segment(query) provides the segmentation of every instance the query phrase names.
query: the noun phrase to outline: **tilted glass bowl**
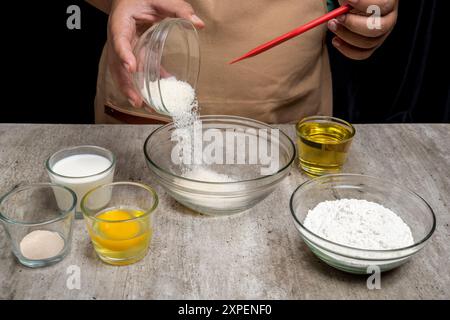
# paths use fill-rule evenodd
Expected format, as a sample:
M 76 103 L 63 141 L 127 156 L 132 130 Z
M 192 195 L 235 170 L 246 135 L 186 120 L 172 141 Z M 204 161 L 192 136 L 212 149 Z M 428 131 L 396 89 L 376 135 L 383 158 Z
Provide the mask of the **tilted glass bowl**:
M 266 124 L 255 120 L 232 116 L 204 116 L 200 117 L 202 124 L 201 128 L 203 135 L 210 129 L 225 137 L 227 133 L 231 136 L 244 133 L 248 139 L 245 143 L 246 150 L 250 150 L 250 145 L 256 147 L 248 141 L 253 137 L 257 142 L 259 147 L 266 143 L 278 148 L 278 159 L 270 159 L 278 161 L 276 169 L 270 174 L 262 173 L 262 169 L 268 167 L 263 164 L 250 164 L 250 160 L 242 164 L 213 164 L 206 166 L 219 174 L 224 174 L 232 177 L 234 182 L 213 182 L 196 180 L 188 178 L 182 176 L 184 164 L 174 164 L 171 157 L 176 141 L 172 141 L 172 134 L 175 129 L 173 122 L 164 126 L 151 133 L 145 142 L 144 151 L 148 166 L 155 176 L 159 184 L 176 200 L 192 210 L 209 215 L 227 215 L 241 212 L 251 208 L 268 196 L 277 186 L 289 172 L 296 155 L 294 143 L 285 133 Z M 227 143 L 223 143 L 223 155 L 231 151 L 226 149 Z M 277 157 L 274 151 L 272 158 Z
M 164 90 L 160 82 L 164 79 L 172 78 L 187 83 L 195 90 L 199 76 L 200 66 L 200 49 L 198 35 L 196 30 L 192 23 L 187 20 L 178 18 L 166 18 L 145 31 L 140 37 L 134 47 L 134 52 L 137 62 L 137 69 L 132 78 L 135 88 L 148 107 L 163 115 L 171 115 L 166 104 L 168 95 L 172 93 Z
M 352 174 L 334 174 L 320 177 L 306 182 L 299 186 L 291 197 L 290 206 L 295 225 L 306 244 L 314 254 L 326 263 L 340 270 L 352 273 L 363 274 L 370 273 L 374 266 L 379 267 L 380 271 L 387 271 L 403 264 L 424 247 L 434 232 L 436 225 L 436 220 L 433 210 L 425 200 L 415 193 L 401 186 L 394 184 L 390 181 L 364 175 Z M 414 244 L 407 247 L 390 250 L 369 250 L 351 247 L 330 241 L 316 234 L 307 228 L 303 224 L 308 212 L 324 201 L 340 200 L 338 199 L 360 199 L 374 202 L 380 204 L 396 213 L 410 228 L 414 239 Z

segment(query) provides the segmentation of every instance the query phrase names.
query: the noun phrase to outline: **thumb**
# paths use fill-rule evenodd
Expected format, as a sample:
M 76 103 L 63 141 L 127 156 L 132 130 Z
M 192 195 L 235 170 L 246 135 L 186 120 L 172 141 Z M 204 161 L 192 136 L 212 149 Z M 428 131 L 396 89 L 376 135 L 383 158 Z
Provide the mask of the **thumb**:
M 195 27 L 200 29 L 205 27 L 205 23 L 196 15 L 194 10 L 190 4 L 183 0 L 176 0 L 174 1 L 162 1 L 158 5 L 158 10 L 167 15 L 168 16 L 176 17 L 185 19 L 191 22 Z

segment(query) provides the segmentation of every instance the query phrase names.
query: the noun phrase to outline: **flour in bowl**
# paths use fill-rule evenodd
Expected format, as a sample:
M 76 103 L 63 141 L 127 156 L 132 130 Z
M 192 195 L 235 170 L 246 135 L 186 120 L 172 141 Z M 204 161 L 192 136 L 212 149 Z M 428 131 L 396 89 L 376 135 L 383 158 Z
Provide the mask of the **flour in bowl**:
M 309 211 L 303 225 L 317 235 L 321 237 L 336 243 L 356 248 L 372 250 L 382 250 L 397 249 L 409 246 L 414 244 L 414 240 L 410 228 L 399 216 L 389 209 L 379 204 L 365 200 L 351 199 L 342 199 L 338 200 L 321 202 L 313 209 Z

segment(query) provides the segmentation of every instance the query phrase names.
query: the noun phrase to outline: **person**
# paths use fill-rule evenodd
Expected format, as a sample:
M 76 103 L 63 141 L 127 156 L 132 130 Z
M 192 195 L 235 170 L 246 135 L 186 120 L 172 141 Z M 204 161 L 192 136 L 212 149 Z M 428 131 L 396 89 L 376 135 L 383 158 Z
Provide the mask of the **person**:
M 131 76 L 136 69 L 136 59 L 132 50 L 133 44 L 141 33 L 152 25 L 167 17 L 177 17 L 189 20 L 200 30 L 201 68 L 197 91 L 201 114 L 229 114 L 252 118 L 269 123 L 293 123 L 308 115 L 332 115 L 332 81 L 325 38 L 327 29 L 334 33 L 333 46 L 348 58 L 357 60 L 368 59 L 385 40 L 395 26 L 398 12 L 398 0 L 340 0 L 333 5 L 348 3 L 353 7 L 352 11 L 266 52 L 258 56 L 229 66 L 230 60 L 271 39 L 326 13 L 329 5 L 326 0 L 285 0 L 281 1 L 265 0 L 252 1 L 232 0 L 225 1 L 209 0 L 86 0 L 109 15 L 108 38 L 100 61 L 95 106 L 96 123 L 158 123 L 170 120 L 166 117 L 146 111 L 140 96 L 133 87 Z M 381 10 L 380 28 L 368 28 L 368 7 L 375 4 Z

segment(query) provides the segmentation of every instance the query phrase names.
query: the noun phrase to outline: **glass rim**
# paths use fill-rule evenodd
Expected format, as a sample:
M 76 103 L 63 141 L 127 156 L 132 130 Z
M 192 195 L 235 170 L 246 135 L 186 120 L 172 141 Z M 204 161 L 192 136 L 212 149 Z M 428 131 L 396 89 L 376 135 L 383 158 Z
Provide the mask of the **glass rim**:
M 84 217 L 94 220 L 98 222 L 111 223 L 120 223 L 133 221 L 141 219 L 147 217 L 157 209 L 159 202 L 159 198 L 154 188 L 148 185 L 142 183 L 132 182 L 113 182 L 98 186 L 88 191 L 83 197 L 80 202 L 80 208 L 82 213 Z M 140 215 L 141 216 L 122 220 L 114 220 L 114 221 L 103 219 L 97 217 L 93 214 L 93 210 L 86 208 L 85 204 L 88 198 L 95 192 L 103 188 L 109 187 L 113 187 L 115 186 L 132 186 L 144 189 L 149 192 L 152 196 L 154 200 L 152 205 L 149 209 L 145 210 L 144 214 Z
M 335 246 L 339 248 L 350 249 L 357 252 L 372 253 L 387 253 L 400 252 L 406 250 L 412 249 L 426 242 L 433 234 L 436 228 L 436 216 L 433 209 L 425 199 L 415 192 L 398 184 L 374 176 L 361 174 L 341 173 L 337 174 L 330 174 L 321 176 L 304 182 L 299 185 L 292 194 L 290 199 L 289 206 L 292 217 L 293 216 L 294 220 L 303 230 L 324 242 Z M 320 180 L 325 180 L 332 177 L 367 178 L 381 182 L 389 182 L 390 185 L 398 188 L 408 193 L 423 202 L 430 212 L 433 221 L 430 229 L 424 237 L 416 241 L 411 245 L 401 248 L 381 250 L 369 249 L 364 249 L 341 244 L 327 239 L 318 235 L 314 232 L 310 230 L 301 222 L 297 216 L 293 206 L 294 198 L 301 189 L 308 185 L 317 183 Z M 342 255 L 343 254 L 327 248 L 320 247 L 335 254 Z M 350 256 L 346 256 L 350 258 L 355 258 Z M 314 243 L 315 245 L 319 244 Z
M 77 197 L 74 191 L 69 188 L 59 184 L 53 183 L 31 183 L 33 184 L 19 185 L 14 187 L 0 197 L 0 219 L 11 224 L 31 226 L 38 226 L 50 224 L 60 221 L 66 218 L 69 214 L 73 212 L 76 206 L 77 202 Z M 68 192 L 72 197 L 72 204 L 69 209 L 65 210 L 59 210 L 60 214 L 61 215 L 49 220 L 32 222 L 20 221 L 16 220 L 4 215 L 1 209 L 2 204 L 11 196 L 17 193 L 28 189 L 39 188 L 56 188 L 60 188 Z
M 325 122 L 335 123 L 348 126 L 351 130 L 351 136 L 344 140 L 338 142 L 340 143 L 344 143 L 353 139 L 356 134 L 356 128 L 349 122 L 345 120 L 336 117 L 330 116 L 310 116 L 304 118 L 297 123 L 296 128 L 297 128 L 303 124 L 309 122 L 316 120 L 320 121 Z M 298 136 L 308 139 L 305 135 L 301 134 L 296 129 Z
M 106 173 L 112 169 L 116 164 L 116 157 L 113 152 L 103 147 L 96 146 L 92 145 L 82 145 L 76 146 L 68 147 L 61 149 L 55 152 L 48 157 L 45 163 L 46 170 L 53 175 L 63 178 L 68 179 L 80 179 L 93 177 L 101 175 Z M 110 166 L 101 172 L 89 175 L 76 177 L 71 176 L 67 176 L 57 173 L 51 168 L 50 163 L 51 159 L 55 157 L 56 155 L 65 151 L 75 150 L 80 148 L 87 148 L 100 150 L 104 151 L 110 155 L 112 159 Z
M 273 177 L 283 172 L 290 167 L 296 158 L 296 149 L 295 144 L 289 136 L 282 130 L 278 129 L 281 135 L 287 139 L 289 143 L 292 148 L 293 152 L 291 159 L 287 163 L 287 164 L 273 173 L 268 175 L 263 175 L 254 179 L 250 179 L 237 181 L 225 182 L 213 182 L 209 181 L 195 180 L 181 176 L 182 175 L 177 175 L 161 167 L 154 162 L 149 155 L 146 148 L 149 142 L 153 137 L 157 133 L 169 127 L 174 126 L 174 122 L 171 122 L 158 128 L 149 134 L 144 143 L 143 149 L 146 160 L 153 166 L 157 169 L 170 176 L 181 180 L 212 185 L 233 185 L 241 183 L 246 183 L 263 180 L 268 178 Z M 277 128 L 263 122 L 249 118 L 242 117 L 238 116 L 220 115 L 205 115 L 198 118 L 201 120 L 211 120 L 235 120 L 242 121 L 242 120 L 265 126 L 268 129 L 277 129 Z M 281 141 L 280 137 L 278 140 Z

